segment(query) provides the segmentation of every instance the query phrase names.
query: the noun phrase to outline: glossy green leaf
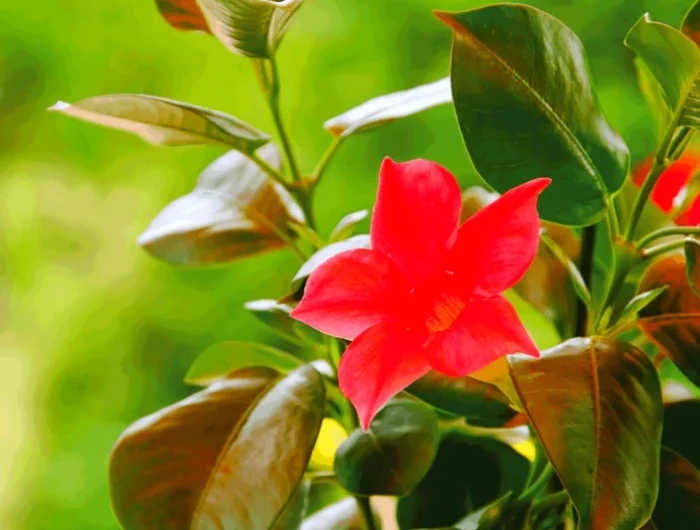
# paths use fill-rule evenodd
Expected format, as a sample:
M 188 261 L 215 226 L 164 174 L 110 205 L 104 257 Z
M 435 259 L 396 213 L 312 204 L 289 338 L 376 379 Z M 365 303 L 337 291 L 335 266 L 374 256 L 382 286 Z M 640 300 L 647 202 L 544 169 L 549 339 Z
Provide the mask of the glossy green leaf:
M 270 527 L 270 530 L 299 530 L 302 523 L 307 505 L 311 485 L 309 480 L 304 480 L 299 485 L 288 502 L 286 506 L 275 521 Z
M 551 321 L 530 303 L 518 294 L 517 290 L 509 290 L 504 293 L 504 297 L 510 302 L 516 311 L 520 319 L 532 337 L 539 349 L 547 349 L 561 342 L 559 334 Z
M 686 273 L 685 259 L 682 254 L 674 254 L 656 260 L 648 267 L 643 276 L 639 287 L 639 291 L 648 291 L 661 287 L 668 286 L 667 290 L 640 312 L 639 326 L 648 338 L 661 349 L 694 384 L 700 386 L 700 299 L 690 287 Z
M 635 69 L 640 90 L 653 114 L 658 127 L 659 142 L 664 130 L 670 121 L 671 117 L 671 112 L 665 100 L 665 96 L 660 85 L 647 65 L 641 58 L 635 56 L 634 63 Z
M 326 122 L 323 127 L 335 136 L 346 137 L 356 132 L 362 132 L 382 124 L 419 113 L 430 108 L 451 102 L 451 95 L 449 77 L 434 82 L 407 90 L 384 95 L 370 100 Z
M 179 30 L 188 30 L 209 32 L 209 28 L 196 0 L 156 0 L 156 4 L 163 18 L 173 27 Z
M 273 56 L 296 11 L 301 5 L 304 0 L 197 0 L 198 5 L 202 12 L 211 31 L 230 51 L 247 57 L 265 59 Z
M 635 52 L 646 64 L 661 87 L 666 105 L 673 114 L 678 109 L 683 109 L 678 124 L 697 127 L 700 123 L 700 79 L 696 79 L 700 73 L 700 50 L 696 44 L 682 33 L 671 26 L 653 21 L 648 14 L 642 16 L 629 32 L 624 43 Z
M 643 351 L 629 344 L 603 337 L 572 339 L 546 352 L 538 359 L 521 355 L 509 356 L 511 374 L 518 394 L 545 450 L 561 481 L 568 491 L 579 514 L 580 530 L 625 530 L 637 528 L 650 518 L 655 503 L 658 486 L 659 454 L 662 430 L 663 410 L 659 380 L 653 364 Z
M 361 248 L 370 248 L 371 244 L 369 235 L 364 234 L 354 236 L 349 239 L 330 244 L 314 253 L 301 267 L 292 280 L 292 291 L 297 291 L 312 272 L 327 260 L 340 253 L 349 250 Z
M 678 530 L 695 528 L 700 520 L 700 471 L 695 466 L 682 456 L 667 448 L 663 447 L 661 451 L 660 479 L 658 499 L 651 520 L 642 530 Z
M 617 322 L 617 326 L 624 326 L 630 324 L 636 320 L 638 313 L 650 304 L 667 289 L 665 287 L 661 287 L 641 293 L 637 295 L 629 301 L 623 310 Z
M 495 499 L 511 491 L 519 491 L 524 487 L 530 466 L 528 461 L 496 436 L 491 436 L 492 429 L 474 429 L 472 433 L 454 429 L 443 433 L 437 455 L 429 471 L 410 495 L 400 499 L 397 508 L 397 519 L 401 530 L 417 528 L 436 528 L 454 525 L 469 513 L 487 506 Z M 510 431 L 510 429 L 496 429 L 496 431 Z
M 369 210 L 358 210 L 360 211 L 353 212 L 343 217 L 334 228 L 330 235 L 329 239 L 330 243 L 344 240 L 351 236 L 355 227 L 369 216 Z
M 208 348 L 198 356 L 190 367 L 185 377 L 185 382 L 194 385 L 207 386 L 220 379 L 230 373 L 243 368 L 254 366 L 265 366 L 282 372 L 286 372 L 297 368 L 301 363 L 298 359 L 288 353 L 264 344 L 250 343 L 238 341 L 226 341 L 212 346 Z
M 689 284 L 696 295 L 700 296 L 700 241 L 694 238 L 690 237 L 686 238 L 684 247 L 686 263 L 686 272 Z
M 357 429 L 340 445 L 336 453 L 334 465 L 336 476 L 343 487 L 351 493 L 362 495 L 386 495 L 401 496 L 409 494 L 427 473 L 437 452 L 439 441 L 439 435 L 436 412 L 421 403 L 397 400 L 389 403 L 373 419 L 368 432 Z
M 295 322 L 290 316 L 292 308 L 288 305 L 271 299 L 260 299 L 245 303 L 244 307 L 249 311 L 261 322 L 282 336 L 296 340 L 296 333 L 294 327 Z
M 139 94 L 119 94 L 90 97 L 72 104 L 59 102 L 49 109 L 75 118 L 135 134 L 153 144 L 171 146 L 214 144 L 224 145 L 245 153 L 252 153 L 257 149 L 270 141 L 270 136 L 225 113 L 169 99 Z
M 629 151 L 620 136 L 612 130 L 602 114 L 590 77 L 583 47 L 578 37 L 558 19 L 530 6 L 511 4 L 496 4 L 460 13 L 437 13 L 438 17 L 453 29 L 453 41 L 451 75 L 452 96 L 463 138 L 476 169 L 487 182 L 501 193 L 544 174 L 554 180 L 540 198 L 538 208 L 543 219 L 565 224 L 589 225 L 603 217 L 610 194 L 620 189 L 628 171 Z
M 695 1 L 685 15 L 681 25 L 681 32 L 684 34 L 700 46 L 700 2 Z
M 110 468 L 113 505 L 123 529 L 183 528 L 202 530 L 213 528 L 262 530 L 290 528 L 281 524 L 300 519 L 298 506 L 301 481 L 324 415 L 325 396 L 322 378 L 311 366 L 304 366 L 282 378 L 277 378 L 274 371 L 265 368 L 247 369 L 214 383 L 210 387 L 133 424 L 118 440 L 113 451 Z
M 138 240 L 139 244 L 155 257 L 174 265 L 197 266 L 230 262 L 257 254 L 281 248 L 295 235 L 289 228 L 289 223 L 302 220 L 303 214 L 286 190 L 266 177 L 255 163 L 236 151 L 231 151 L 215 161 L 202 172 L 194 191 L 170 203 L 152 222 Z M 281 158 L 276 147 L 271 144 L 261 149 L 258 154 L 272 165 L 279 166 Z
M 496 387 L 469 377 L 454 378 L 432 371 L 405 389 L 411 394 L 433 406 L 459 416 L 467 418 L 471 424 L 487 426 L 502 426 L 517 413 L 510 407 L 508 398 Z
M 311 516 L 304 520 L 300 530 L 365 530 L 363 520 L 358 508 L 357 503 L 354 498 L 346 498 L 322 509 Z
M 690 461 L 696 468 L 700 469 L 700 452 L 699 433 L 696 427 L 700 418 L 700 399 L 684 399 L 666 405 L 664 411 L 664 424 L 662 444 Z

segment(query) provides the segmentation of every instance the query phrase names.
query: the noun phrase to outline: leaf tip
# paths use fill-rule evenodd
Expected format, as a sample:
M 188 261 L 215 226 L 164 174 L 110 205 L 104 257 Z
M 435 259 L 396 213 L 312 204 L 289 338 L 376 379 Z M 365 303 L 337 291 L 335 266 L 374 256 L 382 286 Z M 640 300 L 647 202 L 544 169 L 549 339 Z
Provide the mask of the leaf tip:
M 69 103 L 62 101 L 59 100 L 53 105 L 47 108 L 48 111 L 56 112 L 60 112 L 66 109 L 71 106 Z
M 445 11 L 433 10 L 433 15 L 439 20 L 448 26 L 453 29 L 456 23 L 453 16 L 453 13 Z

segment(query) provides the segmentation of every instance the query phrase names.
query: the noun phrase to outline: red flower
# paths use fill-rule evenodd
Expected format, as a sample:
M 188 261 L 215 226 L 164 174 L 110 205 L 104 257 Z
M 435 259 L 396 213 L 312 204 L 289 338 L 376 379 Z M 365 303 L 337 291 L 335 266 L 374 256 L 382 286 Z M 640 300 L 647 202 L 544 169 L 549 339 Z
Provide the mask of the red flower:
M 660 176 L 651 194 L 652 201 L 663 211 L 667 214 L 679 207 L 685 200 L 685 196 L 690 179 L 700 168 L 700 154 L 692 152 L 687 152 L 669 166 Z M 676 216 L 674 220 L 676 224 L 684 226 L 697 226 L 700 222 L 700 197 L 693 199 L 691 204 Z M 633 182 L 640 186 L 646 179 L 654 159 L 650 157 L 636 167 L 633 173 Z
M 376 413 L 390 398 L 432 369 L 451 376 L 464 376 L 480 369 L 503 355 L 519 352 L 539 357 L 539 352 L 511 306 L 500 294 L 520 279 L 534 259 L 539 243 L 540 222 L 536 207 L 537 197 L 551 181 L 545 178 L 536 179 L 511 190 L 473 216 L 460 227 L 461 193 L 455 178 L 445 169 L 431 161 L 419 160 L 397 164 L 387 157 L 381 166 L 378 195 L 371 226 L 371 249 L 348 250 L 335 256 L 316 269 L 307 282 L 303 298 L 291 315 L 326 334 L 353 340 L 341 359 L 338 376 L 341 391 L 353 402 L 365 431 Z

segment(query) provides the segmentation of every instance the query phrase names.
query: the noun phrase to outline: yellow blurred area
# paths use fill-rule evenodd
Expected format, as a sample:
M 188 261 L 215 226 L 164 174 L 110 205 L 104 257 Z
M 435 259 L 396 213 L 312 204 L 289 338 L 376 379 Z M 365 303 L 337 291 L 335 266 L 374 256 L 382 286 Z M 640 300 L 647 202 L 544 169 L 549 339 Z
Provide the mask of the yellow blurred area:
M 338 447 L 348 436 L 344 428 L 335 420 L 331 418 L 325 418 L 322 423 L 318 438 L 312 453 L 310 461 L 310 467 L 318 469 L 332 471 L 335 453 Z

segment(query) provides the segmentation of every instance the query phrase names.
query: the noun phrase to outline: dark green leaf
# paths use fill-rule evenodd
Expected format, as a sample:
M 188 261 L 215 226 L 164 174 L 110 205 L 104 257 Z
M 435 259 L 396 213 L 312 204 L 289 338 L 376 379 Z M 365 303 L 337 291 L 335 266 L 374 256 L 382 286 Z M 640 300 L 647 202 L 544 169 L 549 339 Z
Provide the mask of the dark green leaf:
M 292 280 L 292 291 L 298 290 L 311 273 L 323 263 L 337 254 L 349 250 L 361 248 L 371 248 L 370 235 L 362 234 L 350 238 L 346 240 L 330 244 L 314 253 L 301 267 Z
M 690 8 L 684 17 L 681 26 L 681 30 L 683 33 L 697 44 L 700 45 L 700 2 L 695 1 Z
M 113 502 L 119 521 L 125 529 L 183 528 L 201 530 L 213 528 L 263 530 L 290 528 L 276 524 L 300 519 L 298 506 L 301 481 L 324 415 L 325 393 L 321 377 L 311 366 L 304 366 L 284 377 L 275 379 L 275 371 L 261 368 L 240 371 L 194 395 L 135 423 L 117 441 L 111 458 L 110 475 Z
M 354 133 L 370 129 L 378 125 L 416 114 L 430 108 L 451 102 L 450 83 L 448 77 L 435 82 L 399 92 L 383 95 L 368 101 L 338 116 L 327 121 L 324 125 L 325 129 L 337 136 L 346 137 Z
M 59 102 L 49 109 L 75 118 L 135 134 L 147 141 L 157 145 L 177 146 L 188 145 L 221 144 L 249 154 L 270 141 L 269 136 L 225 113 L 160 97 L 136 94 L 120 94 L 91 97 L 72 104 Z
M 189 30 L 209 32 L 209 28 L 196 0 L 156 0 L 156 4 L 163 18 L 173 27 L 180 30 Z
M 358 509 L 357 503 L 354 498 L 346 498 L 336 503 L 321 509 L 303 522 L 300 530 L 365 530 L 363 521 Z
M 671 26 L 652 21 L 647 13 L 640 18 L 627 35 L 625 42 L 646 64 L 661 87 L 665 102 L 672 114 L 683 107 L 679 125 L 696 126 L 700 123 L 700 92 L 698 76 L 700 72 L 700 50 L 693 41 Z
M 393 401 L 380 410 L 372 422 L 367 433 L 358 428 L 338 447 L 334 465 L 336 474 L 341 485 L 349 492 L 361 495 L 386 495 L 401 496 L 409 494 L 424 476 L 430 467 L 438 449 L 439 435 L 436 415 L 433 410 L 417 402 Z
M 686 267 L 686 272 L 689 284 L 696 295 L 700 296 L 700 241 L 691 237 L 686 238 L 684 247 L 685 251 Z
M 270 530 L 299 530 L 302 523 L 307 504 L 311 483 L 307 480 L 300 483 L 295 492 L 288 502 L 287 506 L 270 528 Z
M 660 481 L 658 499 L 650 522 L 654 530 L 679 530 L 695 528 L 700 521 L 700 471 L 690 462 L 682 456 L 664 446 L 661 451 Z
M 572 339 L 546 352 L 538 359 L 521 355 L 509 356 L 511 372 L 516 389 L 543 446 L 579 513 L 580 529 L 626 530 L 638 528 L 650 517 L 656 500 L 663 410 L 659 380 L 655 368 L 645 353 L 633 346 L 613 339 L 596 337 Z
M 207 22 L 211 32 L 231 51 L 237 54 L 253 58 L 271 58 L 274 54 L 279 43 L 296 11 L 301 5 L 304 0 L 196 0 Z
M 451 74 L 452 94 L 463 138 L 477 171 L 500 193 L 544 174 L 554 180 L 539 200 L 539 211 L 544 219 L 564 224 L 583 225 L 592 224 L 604 216 L 610 194 L 620 189 L 626 177 L 629 161 L 629 151 L 620 136 L 613 131 L 603 116 L 591 82 L 584 50 L 579 38 L 559 20 L 530 6 L 511 4 L 497 4 L 459 13 L 438 13 L 438 17 L 450 26 L 454 33 Z
M 239 369 L 254 366 L 265 366 L 279 371 L 286 372 L 295 369 L 301 364 L 299 360 L 284 351 L 262 344 L 233 341 L 228 341 L 211 346 L 198 356 L 190 367 L 185 377 L 185 382 L 194 385 L 207 386 L 220 379 L 230 373 Z
M 445 527 L 453 525 L 467 514 L 484 507 L 508 491 L 518 491 L 522 489 L 528 476 L 529 462 L 498 437 L 503 433 L 491 437 L 492 429 L 475 430 L 473 434 L 455 429 L 443 434 L 437 455 L 429 471 L 410 495 L 400 499 L 397 508 L 397 517 L 400 529 Z M 496 429 L 495 431 L 512 431 L 512 429 Z
M 406 389 L 407 391 L 431 405 L 456 415 L 466 417 L 473 425 L 496 426 L 502 426 L 517 413 L 510 407 L 508 398 L 496 387 L 469 377 L 456 378 L 443 375 L 437 372 L 431 371 Z
M 231 151 L 215 161 L 202 172 L 194 191 L 170 203 L 153 221 L 139 238 L 138 243 L 156 257 L 172 264 L 190 266 L 207 265 L 229 262 L 283 247 L 295 234 L 288 229 L 289 223 L 303 219 L 303 214 L 291 197 L 282 187 L 268 179 L 255 163 L 236 151 Z M 277 148 L 271 144 L 259 150 L 259 156 L 275 166 L 280 166 L 280 157 Z
M 330 243 L 344 240 L 351 236 L 356 225 L 358 224 L 368 217 L 369 213 L 368 210 L 358 210 L 360 211 L 353 212 L 345 216 L 340 220 L 331 233 L 329 239 Z
M 700 298 L 692 290 L 687 280 L 685 260 L 682 254 L 674 254 L 658 259 L 652 263 L 643 275 L 639 288 L 640 291 L 649 291 L 660 287 L 669 286 L 666 290 L 650 304 L 640 312 L 639 325 L 648 338 L 664 352 L 693 383 L 700 386 Z
M 700 425 L 698 421 L 700 417 L 700 400 L 694 399 L 685 399 L 680 401 L 673 402 L 666 405 L 664 411 L 664 424 L 662 444 L 687 459 L 700 470 Z

